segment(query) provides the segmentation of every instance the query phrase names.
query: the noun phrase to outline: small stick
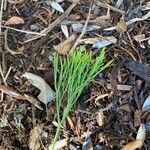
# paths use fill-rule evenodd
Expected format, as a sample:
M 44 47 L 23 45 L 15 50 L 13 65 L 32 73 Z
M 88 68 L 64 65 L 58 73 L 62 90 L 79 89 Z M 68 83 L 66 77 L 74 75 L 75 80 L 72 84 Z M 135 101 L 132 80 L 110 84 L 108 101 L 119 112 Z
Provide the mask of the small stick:
M 127 25 L 130 25 L 138 21 L 142 21 L 148 19 L 150 16 L 150 10 L 148 13 L 140 18 L 134 18 L 126 22 Z M 116 29 L 117 27 L 118 26 L 114 26 L 109 28 L 104 29 L 104 31 L 111 31 Z
M 81 39 L 84 35 L 85 34 L 88 23 L 89 19 L 90 19 L 91 7 L 90 7 L 88 16 L 86 20 L 85 24 L 81 33 L 75 42 L 70 51 L 69 54 L 73 53 L 72 52 L 76 47 L 80 41 Z
M 5 77 L 4 76 L 4 81 L 5 85 L 7 85 L 6 81 L 12 69 L 12 67 L 9 67 L 8 71 Z
M 14 30 L 22 33 L 31 34 L 35 35 L 46 36 L 46 34 L 42 33 L 35 32 L 23 30 L 18 29 L 11 27 L 2 25 L 1 27 L 4 28 Z
M 75 3 L 72 3 L 66 11 L 59 17 L 46 28 L 45 29 L 41 31 L 41 33 L 46 34 L 47 34 L 55 27 L 68 15 L 75 6 L 77 3 L 78 2 L 73 2 Z M 42 37 L 40 36 L 42 35 L 39 35 L 35 36 L 32 38 L 23 42 L 24 43 L 25 43 L 35 40 Z
M 117 12 L 121 14 L 125 14 L 125 11 L 123 11 L 119 9 L 108 4 L 103 3 L 97 0 L 95 0 L 95 3 L 99 6 L 104 7 L 102 8 L 106 8 L 110 7 L 110 10 Z

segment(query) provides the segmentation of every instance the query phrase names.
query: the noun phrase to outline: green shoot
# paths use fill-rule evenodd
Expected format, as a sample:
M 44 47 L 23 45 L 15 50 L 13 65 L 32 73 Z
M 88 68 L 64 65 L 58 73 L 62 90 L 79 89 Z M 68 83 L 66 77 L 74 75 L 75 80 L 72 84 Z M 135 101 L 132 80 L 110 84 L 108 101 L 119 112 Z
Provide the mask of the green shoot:
M 56 93 L 56 109 L 57 121 L 58 125 L 55 136 L 53 140 L 52 145 L 53 145 L 51 150 L 54 150 L 54 147 L 57 140 L 58 139 L 62 124 L 71 110 L 74 104 L 78 99 L 80 95 L 84 89 L 96 76 L 97 75 L 106 68 L 113 62 L 111 61 L 106 64 L 104 64 L 105 54 L 105 49 L 102 49 L 99 56 L 98 56 L 95 61 L 92 57 L 92 52 L 88 52 L 84 51 L 81 49 L 77 50 L 79 51 L 72 51 L 74 52 L 70 55 L 63 59 L 56 53 L 54 55 L 54 82 Z

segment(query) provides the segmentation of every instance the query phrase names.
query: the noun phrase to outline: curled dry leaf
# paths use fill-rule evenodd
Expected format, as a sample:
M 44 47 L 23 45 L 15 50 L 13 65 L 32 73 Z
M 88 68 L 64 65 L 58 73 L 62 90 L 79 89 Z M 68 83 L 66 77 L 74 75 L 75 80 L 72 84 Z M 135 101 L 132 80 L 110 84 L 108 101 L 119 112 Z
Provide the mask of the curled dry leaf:
M 136 141 L 131 142 L 124 146 L 121 150 L 136 150 L 137 148 L 141 148 L 143 144 L 141 140 L 134 140 Z
M 59 150 L 65 147 L 66 146 L 67 146 L 69 140 L 70 142 L 70 139 L 66 138 L 58 141 L 57 141 L 55 145 L 53 150 Z M 52 145 L 50 145 L 48 149 L 51 150 L 52 150 Z
M 123 32 L 127 31 L 127 24 L 122 17 L 119 22 L 117 24 L 117 31 L 120 33 L 125 33 Z
M 76 39 L 76 35 L 74 34 L 72 34 L 69 38 L 64 41 L 56 46 L 54 46 L 54 48 L 58 53 L 63 55 L 67 55 L 68 51 L 69 52 L 73 45 Z
M 34 127 L 30 132 L 29 146 L 31 150 L 39 150 L 40 148 L 40 140 L 41 134 L 43 130 L 43 126 L 36 126 L 38 127 Z
M 7 94 L 17 99 L 21 99 L 25 100 L 26 98 L 22 95 L 20 94 L 16 91 L 7 86 L 3 85 L 0 85 L 0 90 L 6 94 Z
M 137 133 L 136 140 L 141 140 L 144 144 L 144 142 L 146 135 L 146 128 L 144 124 L 141 124 Z
M 24 94 L 24 95 L 28 101 L 32 104 L 37 108 L 41 110 L 43 110 L 43 109 L 38 100 L 32 96 L 30 96 L 26 94 Z
M 5 22 L 5 25 L 13 25 L 24 24 L 24 20 L 20 17 L 16 16 L 13 16 Z
M 21 76 L 27 78 L 29 82 L 39 89 L 41 91 L 39 95 L 38 94 L 38 99 L 46 105 L 47 105 L 47 103 L 53 100 L 54 100 L 55 96 L 55 93 L 51 88 L 41 77 L 31 73 L 25 72 L 27 73 L 25 73 Z

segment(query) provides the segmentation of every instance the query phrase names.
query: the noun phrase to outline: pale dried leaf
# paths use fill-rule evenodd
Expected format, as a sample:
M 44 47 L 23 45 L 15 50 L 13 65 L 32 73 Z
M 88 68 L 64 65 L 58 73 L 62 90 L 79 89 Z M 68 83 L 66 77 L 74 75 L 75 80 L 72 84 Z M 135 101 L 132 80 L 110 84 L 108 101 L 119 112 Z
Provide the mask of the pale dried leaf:
M 143 113 L 144 111 L 148 111 L 150 108 L 150 94 L 146 99 L 142 107 L 142 108 Z
M 40 148 L 40 140 L 41 134 L 43 130 L 43 126 L 36 126 L 38 127 L 33 127 L 35 128 L 31 130 L 30 133 L 29 146 L 31 150 L 39 150 Z
M 3 85 L 0 85 L 0 90 L 6 94 L 7 94 L 17 99 L 21 99 L 25 100 L 26 98 L 22 95 L 16 91 L 7 86 Z
M 26 74 L 25 72 L 22 76 L 28 79 L 28 81 L 36 87 L 41 91 L 39 95 L 38 94 L 38 99 L 46 105 L 51 101 L 54 100 L 55 96 L 55 93 L 51 88 L 41 77 L 31 73 L 26 72 Z
M 83 31 L 84 25 L 80 23 L 75 23 L 71 25 L 74 32 L 79 33 L 81 33 Z M 97 25 L 87 25 L 86 31 L 92 31 L 96 30 L 101 29 L 101 27 Z
M 122 17 L 119 22 L 117 24 L 117 31 L 121 33 L 125 33 L 123 32 L 127 31 L 127 24 Z
M 16 16 L 13 16 L 5 22 L 5 25 L 13 25 L 24 24 L 24 20 L 20 17 Z
M 64 11 L 60 4 L 54 1 L 51 1 L 50 4 L 54 9 L 58 11 L 63 13 Z
M 108 45 L 117 43 L 117 39 L 113 36 L 109 36 L 111 37 L 103 37 L 99 40 L 95 42 L 92 46 L 92 48 L 98 48 L 98 49 L 108 46 Z
M 24 95 L 28 101 L 32 104 L 37 108 L 41 110 L 43 110 L 42 106 L 41 106 L 39 101 L 35 98 L 32 96 L 25 94 Z
M 146 135 L 146 128 L 144 124 L 141 124 L 137 133 L 136 140 L 141 140 L 144 144 L 144 142 Z
M 139 34 L 141 35 L 137 35 L 133 37 L 135 41 L 140 42 L 144 41 L 145 37 L 145 34 Z
M 64 34 L 66 37 L 67 39 L 69 36 L 69 34 L 67 25 L 61 25 L 61 29 Z
M 96 117 L 98 125 L 101 126 L 103 126 L 104 122 L 104 116 L 103 111 L 99 111 L 101 112 L 98 112 Z
M 56 142 L 53 150 L 59 150 L 66 146 L 67 146 L 68 142 L 69 139 L 67 138 L 60 140 Z M 51 150 L 52 150 L 52 145 L 50 145 L 48 149 Z
M 141 140 L 134 140 L 136 141 L 131 142 L 124 146 L 121 150 L 136 150 L 137 148 L 141 148 L 143 144 Z
M 76 37 L 75 33 L 74 35 L 73 33 L 69 38 L 64 41 L 56 46 L 54 46 L 54 48 L 58 53 L 63 55 L 67 55 L 68 51 L 69 52 L 73 45 L 75 41 Z

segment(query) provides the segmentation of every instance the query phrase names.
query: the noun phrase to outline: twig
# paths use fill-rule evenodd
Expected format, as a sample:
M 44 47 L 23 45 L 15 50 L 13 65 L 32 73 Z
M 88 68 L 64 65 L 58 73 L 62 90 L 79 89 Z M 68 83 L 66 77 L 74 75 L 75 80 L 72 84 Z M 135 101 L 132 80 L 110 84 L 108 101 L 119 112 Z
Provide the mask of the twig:
M 72 3 L 66 11 L 59 17 L 46 28 L 40 32 L 43 34 L 47 34 L 55 27 L 70 13 L 72 9 L 76 6 L 77 2 L 73 2 L 75 3 Z M 25 43 L 35 40 L 42 37 L 40 36 L 42 35 L 38 35 L 28 40 L 27 40 L 23 42 Z
M 81 33 L 77 39 L 76 40 L 74 44 L 69 52 L 70 55 L 72 52 L 76 47 L 80 41 L 82 37 L 83 37 L 86 32 L 86 29 L 88 24 L 89 18 L 90 20 L 91 7 L 90 7 L 87 19 L 86 20 L 85 24 Z
M 0 14 L 0 50 L 2 53 L 2 14 L 3 12 L 4 0 L 1 0 Z
M 0 15 L 0 35 L 2 35 L 2 16 L 3 10 L 4 0 L 1 0 Z
M 150 10 L 148 13 L 140 18 L 134 18 L 130 20 L 127 22 L 125 23 L 128 25 L 130 25 L 136 22 L 145 20 L 149 18 L 150 16 Z M 104 31 L 110 31 L 118 29 L 117 28 L 117 26 L 115 26 L 108 28 L 104 29 Z
M 108 24 L 105 20 L 100 19 L 102 20 L 98 19 L 100 20 L 97 19 L 93 19 L 95 20 L 89 20 L 88 24 L 89 23 L 92 23 L 97 25 L 101 27 L 102 28 L 103 28 L 109 25 Z M 60 23 L 63 25 L 68 25 L 82 23 L 80 24 L 85 24 L 86 20 L 75 21 L 71 21 L 65 20 Z
M 6 81 L 12 69 L 12 67 L 9 67 L 9 68 L 5 77 L 4 76 L 4 81 L 5 85 L 7 85 Z
M 104 7 L 102 8 L 106 8 L 110 7 L 110 10 L 123 14 L 125 14 L 125 11 L 123 11 L 117 8 L 105 3 L 103 3 L 97 0 L 95 0 L 95 3 L 99 6 Z
M 47 34 L 35 32 L 23 30 L 18 29 L 11 27 L 2 25 L 1 27 L 4 28 L 13 30 L 23 33 L 36 35 L 45 36 Z

